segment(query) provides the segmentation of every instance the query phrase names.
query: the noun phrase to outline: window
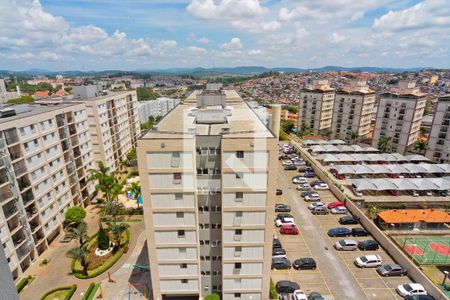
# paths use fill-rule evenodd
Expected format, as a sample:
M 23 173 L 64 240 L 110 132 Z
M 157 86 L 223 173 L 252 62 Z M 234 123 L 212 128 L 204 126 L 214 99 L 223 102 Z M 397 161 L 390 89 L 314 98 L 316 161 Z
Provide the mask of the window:
M 185 248 L 180 248 L 178 249 L 180 254 L 186 254 L 187 249 Z
M 171 167 L 179 167 L 180 163 L 180 152 L 173 152 L 172 155 L 171 163 Z
M 243 212 L 241 211 L 236 211 L 235 213 L 235 217 L 238 218 L 242 218 L 243 216 Z
M 234 268 L 237 269 L 241 269 L 242 267 L 242 263 L 238 262 L 234 264 Z
M 244 175 L 243 172 L 237 172 L 236 174 L 236 178 L 239 179 L 243 179 Z
M 186 279 L 182 279 L 181 282 L 183 284 L 187 284 L 188 282 L 188 280 Z
M 236 202 L 242 202 L 243 200 L 243 192 L 236 192 L 235 197 Z
M 185 236 L 185 230 L 178 230 L 178 238 L 184 238 Z
M 182 178 L 182 174 L 180 173 L 174 173 L 173 176 L 173 182 L 176 183 L 180 183 Z
M 187 264 L 185 263 L 181 264 L 180 263 L 180 268 L 183 269 L 187 269 Z
M 236 229 L 235 231 L 235 235 L 242 235 L 242 229 Z
M 179 218 L 184 218 L 184 212 L 176 212 L 176 217 Z
M 241 293 L 234 293 L 234 298 L 236 298 L 240 299 L 241 297 Z
M 244 151 L 236 151 L 236 157 L 239 158 L 244 158 Z

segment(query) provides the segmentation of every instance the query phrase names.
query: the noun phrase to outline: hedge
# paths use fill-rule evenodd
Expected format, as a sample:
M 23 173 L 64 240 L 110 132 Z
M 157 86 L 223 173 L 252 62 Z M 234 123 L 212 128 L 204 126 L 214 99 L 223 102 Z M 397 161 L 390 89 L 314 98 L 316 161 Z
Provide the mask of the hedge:
M 41 300 L 43 300 L 48 296 L 53 293 L 57 291 L 64 290 L 68 290 L 64 300 L 70 300 L 77 288 L 77 286 L 75 283 L 74 285 L 62 287 L 56 288 L 53 289 L 44 294 L 41 298 Z
M 81 299 L 83 300 L 87 300 L 95 285 L 94 283 L 91 283 L 88 287 L 84 294 L 83 298 Z
M 93 289 L 87 299 L 88 300 L 93 300 L 101 284 L 102 283 L 96 283 Z
M 79 262 L 74 259 L 71 266 L 72 272 L 74 276 L 80 279 L 89 279 L 98 276 L 106 271 L 112 267 L 121 257 L 125 251 L 128 247 L 130 240 L 130 232 L 128 228 L 125 232 L 126 240 L 122 248 L 117 251 L 106 263 L 93 270 L 89 270 L 87 275 L 82 274 L 82 268 Z
M 27 277 L 21 279 L 16 286 L 17 292 L 20 293 L 25 287 L 28 283 L 31 278 L 31 276 L 27 276 Z
M 276 287 L 273 281 L 272 280 L 271 278 L 270 280 L 270 292 L 269 290 L 270 295 L 270 299 L 278 299 L 278 293 L 276 289 Z

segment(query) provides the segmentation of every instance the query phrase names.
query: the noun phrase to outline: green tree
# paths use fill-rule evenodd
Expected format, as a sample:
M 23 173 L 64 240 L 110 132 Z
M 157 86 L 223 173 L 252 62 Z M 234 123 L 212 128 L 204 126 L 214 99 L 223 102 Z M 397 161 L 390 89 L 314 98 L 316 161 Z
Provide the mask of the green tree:
M 116 177 L 116 173 L 110 171 L 110 168 L 105 166 L 102 162 L 98 162 L 98 170 L 94 169 L 87 170 L 89 174 L 88 179 L 90 181 L 96 181 L 95 189 L 102 192 L 104 196 L 106 201 L 116 200 L 118 195 L 122 189 L 122 185 L 121 185 Z
M 136 148 L 133 147 L 126 155 L 127 160 L 129 161 L 136 160 L 137 158 L 137 153 Z
M 220 296 L 216 293 L 213 293 L 209 295 L 204 298 L 204 300 L 220 300 Z
M 98 248 L 101 250 L 107 250 L 109 247 L 109 239 L 107 233 L 103 227 L 101 221 L 99 224 L 99 229 L 97 239 L 98 244 Z
M 139 197 L 141 194 L 141 187 L 139 183 L 137 182 L 132 182 L 130 186 L 127 191 L 133 194 L 136 198 L 137 208 L 139 208 Z
M 297 135 L 301 138 L 303 138 L 305 136 L 311 135 L 311 133 L 308 126 L 304 125 L 301 125 L 300 129 L 297 131 Z
M 323 136 L 327 137 L 327 139 L 330 139 L 332 133 L 330 129 L 325 129 L 323 132 Z
M 378 145 L 379 150 L 383 152 L 390 152 L 392 147 L 391 137 L 386 136 L 382 135 L 379 140 Z
M 152 88 L 144 87 L 140 87 L 136 89 L 136 90 L 138 101 L 156 100 L 155 99 L 159 97 L 158 93 L 155 93 Z
M 75 240 L 76 238 L 78 242 L 80 247 L 85 243 L 88 237 L 87 232 L 87 225 L 84 221 L 80 223 L 79 223 L 77 227 L 73 227 L 69 228 L 69 231 L 72 235 Z
M 116 249 L 120 248 L 122 246 L 121 243 L 121 238 L 123 234 L 127 229 L 129 226 L 129 225 L 125 223 L 121 223 L 117 224 L 118 223 L 110 222 L 112 223 L 107 223 L 108 227 L 108 229 L 112 234 L 114 238 L 114 242 L 116 245 Z
M 106 201 L 104 204 L 103 209 L 103 213 L 112 217 L 113 218 L 115 218 L 116 215 L 120 213 L 120 212 L 123 208 L 123 205 L 120 203 L 113 201 Z
M 68 223 L 73 223 L 77 224 L 83 221 L 83 220 L 86 216 L 86 212 L 83 207 L 79 206 L 72 206 L 74 207 L 70 207 L 65 213 L 65 221 Z
M 270 294 L 270 299 L 278 299 L 278 294 L 274 283 L 271 278 L 270 281 L 270 292 L 269 290 Z
M 77 261 L 79 261 L 83 269 L 83 275 L 87 275 L 88 273 L 88 265 L 89 267 L 88 260 L 88 250 L 87 248 L 88 244 L 85 244 L 79 247 L 75 248 L 74 248 L 68 251 L 67 254 L 68 256 Z
M 371 219 L 375 219 L 380 212 L 384 210 L 380 207 L 376 205 L 369 205 L 368 208 L 368 215 Z
M 414 148 L 414 150 L 421 152 L 425 152 L 429 147 L 427 141 L 419 140 L 420 141 L 416 141 L 413 146 Z
M 295 126 L 295 125 L 294 121 L 290 120 L 282 120 L 281 125 L 282 130 L 288 134 L 290 134 Z
M 349 140 L 353 143 L 351 144 L 356 144 L 357 141 L 359 137 L 359 135 L 358 131 L 352 131 L 349 137 Z

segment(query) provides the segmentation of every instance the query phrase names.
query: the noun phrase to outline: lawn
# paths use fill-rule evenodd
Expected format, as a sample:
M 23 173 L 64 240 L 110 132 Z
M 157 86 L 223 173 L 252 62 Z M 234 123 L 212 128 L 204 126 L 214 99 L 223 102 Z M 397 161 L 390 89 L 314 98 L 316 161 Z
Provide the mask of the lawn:
M 58 290 L 48 295 L 43 299 L 46 300 L 64 300 L 66 296 L 67 295 L 69 290 Z

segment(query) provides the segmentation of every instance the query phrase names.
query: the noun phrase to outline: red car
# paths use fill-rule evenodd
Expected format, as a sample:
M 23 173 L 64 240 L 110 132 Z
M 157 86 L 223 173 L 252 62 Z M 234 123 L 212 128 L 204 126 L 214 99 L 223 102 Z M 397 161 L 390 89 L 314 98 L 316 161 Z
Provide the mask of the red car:
M 299 231 L 296 225 L 285 225 L 280 228 L 280 234 L 284 234 L 297 235 L 299 234 Z
M 329 203 L 327 206 L 328 209 L 332 209 L 340 206 L 345 206 L 344 203 L 343 203 L 339 201 L 334 201 L 336 202 Z

